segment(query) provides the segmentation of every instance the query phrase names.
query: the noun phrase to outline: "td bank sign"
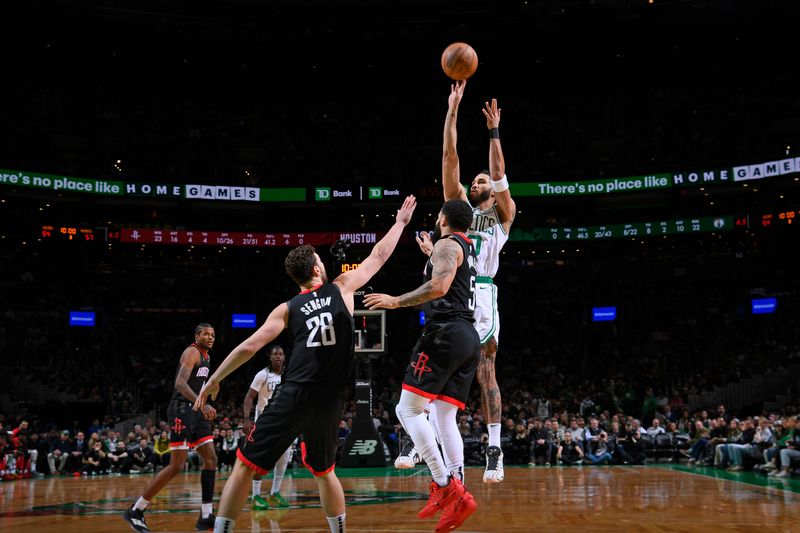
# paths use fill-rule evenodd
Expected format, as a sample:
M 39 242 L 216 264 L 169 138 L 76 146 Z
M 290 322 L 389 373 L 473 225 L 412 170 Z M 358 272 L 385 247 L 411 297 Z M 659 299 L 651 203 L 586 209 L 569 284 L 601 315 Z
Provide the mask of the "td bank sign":
M 371 200 L 382 199 L 385 197 L 399 197 L 401 192 L 397 189 L 387 189 L 380 187 L 368 187 L 368 199 Z
M 333 199 L 357 199 L 360 195 L 360 190 L 351 188 L 340 189 L 328 187 L 315 187 L 315 201 L 330 201 Z

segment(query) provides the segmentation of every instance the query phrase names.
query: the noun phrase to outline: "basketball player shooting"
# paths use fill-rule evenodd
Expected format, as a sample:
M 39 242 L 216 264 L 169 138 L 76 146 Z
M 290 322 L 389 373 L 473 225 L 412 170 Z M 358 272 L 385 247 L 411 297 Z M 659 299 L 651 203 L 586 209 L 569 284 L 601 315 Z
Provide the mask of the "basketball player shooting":
M 482 109 L 489 132 L 489 171 L 477 174 L 472 182 L 468 196 L 460 182 L 460 167 L 457 149 L 457 121 L 458 109 L 465 90 L 466 79 L 452 84 L 448 111 L 445 119 L 442 164 L 442 175 L 445 200 L 457 199 L 468 200 L 473 207 L 473 220 L 467 235 L 474 241 L 477 255 L 475 326 L 481 341 L 481 357 L 477 372 L 477 376 L 481 391 L 481 406 L 487 425 L 489 436 L 489 445 L 486 452 L 486 467 L 483 477 L 484 483 L 498 483 L 504 480 L 503 457 L 500 441 L 502 403 L 495 370 L 500 328 L 498 305 L 498 290 L 492 281 L 498 270 L 500 253 L 507 240 L 516 212 L 516 206 L 510 194 L 499 133 L 501 113 L 495 98 Z M 408 445 L 405 452 L 412 458 L 400 457 L 395 465 L 406 468 L 413 465 L 414 445 Z M 422 251 L 430 256 L 432 245 L 429 236 L 423 232 L 417 239 Z

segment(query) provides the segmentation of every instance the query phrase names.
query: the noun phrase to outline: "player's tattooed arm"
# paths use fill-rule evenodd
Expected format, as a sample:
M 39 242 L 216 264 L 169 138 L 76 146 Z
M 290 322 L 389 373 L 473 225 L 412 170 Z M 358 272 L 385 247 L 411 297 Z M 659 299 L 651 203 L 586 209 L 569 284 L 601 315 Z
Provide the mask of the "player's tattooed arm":
M 454 241 L 450 239 L 441 239 L 434 247 L 431 261 L 433 266 L 431 280 L 427 281 L 413 291 L 397 297 L 376 293 L 365 296 L 364 303 L 368 309 L 384 308 L 389 309 L 419 305 L 443 296 L 449 289 L 455 276 L 456 270 L 463 260 L 463 252 L 460 246 Z

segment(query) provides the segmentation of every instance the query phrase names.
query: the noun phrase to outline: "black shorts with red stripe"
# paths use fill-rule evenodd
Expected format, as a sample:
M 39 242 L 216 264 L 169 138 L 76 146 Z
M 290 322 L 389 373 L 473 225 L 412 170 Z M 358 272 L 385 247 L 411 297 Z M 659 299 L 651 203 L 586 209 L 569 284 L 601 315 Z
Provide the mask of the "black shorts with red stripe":
M 316 476 L 325 475 L 334 469 L 338 442 L 338 428 L 344 402 L 342 387 L 328 384 L 313 384 L 284 382 L 277 387 L 264 411 L 259 416 L 246 438 L 241 439 L 237 455 L 240 461 L 257 473 L 264 475 L 273 467 L 280 457 L 298 436 L 303 437 L 301 447 L 303 464 Z
M 463 409 L 480 360 L 480 339 L 472 323 L 458 319 L 443 323 L 431 323 L 426 325 L 422 335 L 413 349 L 411 359 L 407 369 L 402 388 L 432 400 L 442 400 Z
M 167 420 L 170 426 L 170 450 L 186 450 L 197 447 L 213 440 L 211 425 L 200 412 L 193 410 L 193 404 L 186 399 L 180 398 L 171 401 L 167 410 Z

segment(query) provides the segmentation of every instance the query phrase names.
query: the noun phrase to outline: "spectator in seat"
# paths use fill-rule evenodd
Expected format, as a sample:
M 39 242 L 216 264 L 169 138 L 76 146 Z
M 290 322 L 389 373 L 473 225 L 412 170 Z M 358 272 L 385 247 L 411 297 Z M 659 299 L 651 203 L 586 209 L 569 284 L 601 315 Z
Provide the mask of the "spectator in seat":
M 69 438 L 69 430 L 63 430 L 60 434 L 58 439 L 53 440 L 50 445 L 50 449 L 47 458 L 51 475 L 62 474 L 66 474 L 68 462 L 70 457 L 71 445 Z
M 708 428 L 706 428 L 701 420 L 695 420 L 694 436 L 690 441 L 689 458 L 689 464 L 693 465 L 701 459 L 705 451 L 705 448 L 708 442 L 709 432 Z
M 746 452 L 749 456 L 757 448 L 753 445 L 756 433 L 756 429 L 752 419 L 748 418 L 744 422 L 741 439 L 738 443 L 726 444 L 728 458 L 730 466 L 728 468 L 729 471 L 740 471 L 744 469 L 743 465 L 742 454 Z
M 537 410 L 538 417 L 543 420 L 549 419 L 551 412 L 551 405 L 550 400 L 545 398 L 543 393 L 538 401 Z
M 511 440 L 512 455 L 511 460 L 512 464 L 523 464 L 529 455 L 529 448 L 528 431 L 522 423 L 518 423 L 515 427 L 515 432 Z
M 722 440 L 718 440 L 717 444 L 714 450 L 714 466 L 718 468 L 727 467 L 729 461 L 727 444 L 739 444 L 743 434 L 740 427 L 739 421 L 736 419 L 731 419 L 728 429 L 727 436 Z
M 142 437 L 139 441 L 139 445 L 132 455 L 131 472 L 137 473 L 142 472 L 144 473 L 153 472 L 157 459 L 153 451 L 150 447 L 146 438 Z
M 220 459 L 221 467 L 224 466 L 229 470 L 232 468 L 236 458 L 236 451 L 238 447 L 238 441 L 232 429 L 227 429 L 225 437 L 223 441 L 223 455 Z
M 585 439 L 583 449 L 585 454 L 588 454 L 592 449 L 591 443 L 598 441 L 601 430 L 599 426 L 599 421 L 596 417 L 592 417 L 589 422 L 589 426 L 585 428 L 584 435 Z
M 690 434 L 692 430 L 693 425 L 693 421 L 691 418 L 690 413 L 688 409 L 683 409 L 680 417 L 677 422 L 677 428 L 680 433 L 685 434 Z
M 778 468 L 779 456 L 780 451 L 787 447 L 787 443 L 792 440 L 796 430 L 797 418 L 793 416 L 788 418 L 783 421 L 783 431 L 781 437 L 776 440 L 775 444 L 764 452 L 764 458 L 766 462 L 765 466 L 765 470 L 775 470 Z
M 102 444 L 99 440 L 95 440 L 92 445 L 92 446 L 83 457 L 83 462 L 82 471 L 84 475 L 93 475 L 107 473 L 109 466 L 109 460 L 104 450 Z
M 570 425 L 569 430 L 572 434 L 572 440 L 577 443 L 583 451 L 583 444 L 585 440 L 585 432 L 584 428 L 578 426 L 578 421 L 575 417 L 570 420 Z
M 712 427 L 709 432 L 706 448 L 702 460 L 700 461 L 703 466 L 711 466 L 716 458 L 716 449 L 718 446 L 727 444 L 727 439 L 729 431 L 729 427 L 724 418 L 721 417 L 712 421 Z
M 582 464 L 584 455 L 583 451 L 577 442 L 572 437 L 572 432 L 566 431 L 564 434 L 564 440 L 559 443 L 556 454 L 558 464 L 565 466 L 579 465 Z
M 512 440 L 516 432 L 516 427 L 514 420 L 510 418 L 506 418 L 503 425 L 501 429 L 501 438 L 505 437 L 509 439 L 509 441 Z
M 581 417 L 587 418 L 594 415 L 595 408 L 595 404 L 588 393 L 581 402 L 579 408 Z
M 70 472 L 77 472 L 82 470 L 84 454 L 89 451 L 89 445 L 85 438 L 85 434 L 80 431 L 76 435 L 76 437 L 72 443 L 72 448 L 70 453 L 69 468 Z
M 158 467 L 164 467 L 169 464 L 170 456 L 170 449 L 169 445 L 170 443 L 168 431 L 161 431 L 160 435 L 154 442 L 155 466 Z
M 627 441 L 623 446 L 625 454 L 629 457 L 630 464 L 636 464 L 634 465 L 644 464 L 646 457 L 642 440 L 642 434 L 641 429 L 638 425 L 638 421 L 634 419 L 630 422 L 630 426 L 626 427 Z
M 134 432 L 129 432 L 125 440 L 126 444 L 126 448 L 130 456 L 134 451 L 138 446 L 138 440 Z
M 117 439 L 115 450 L 108 452 L 107 456 L 109 460 L 110 469 L 112 473 L 122 473 L 127 474 L 130 470 L 131 458 L 123 441 Z
M 731 416 L 726 410 L 724 404 L 719 404 L 716 410 L 716 418 L 723 418 L 727 424 L 731 420 Z
M 677 421 L 675 413 L 672 410 L 670 405 L 666 404 L 659 410 L 656 416 L 660 421 L 662 427 L 666 427 L 668 423 Z
M 550 456 L 552 452 L 552 440 L 550 435 L 550 431 L 545 429 L 542 424 L 542 420 L 536 416 L 533 421 L 533 426 L 529 432 L 529 467 L 543 462 L 549 465 Z
M 592 439 L 587 441 L 587 448 L 586 459 L 594 465 L 609 464 L 613 457 L 611 453 L 611 447 L 608 439 L 608 435 L 605 431 L 601 430 L 598 435 L 596 440 Z
M 665 429 L 661 426 L 661 422 L 659 418 L 654 418 L 651 427 L 647 429 L 647 434 L 653 438 L 657 435 L 665 433 Z
M 624 426 L 621 426 L 619 421 L 612 421 L 609 435 L 612 437 L 615 444 L 613 454 L 614 458 L 623 464 L 629 464 L 633 462 L 633 460 L 626 450 L 626 446 L 629 446 L 630 441 L 628 432 Z
M 554 448 L 564 439 L 564 435 L 566 431 L 566 427 L 561 427 L 557 419 L 553 418 L 551 421 L 551 430 L 553 433 L 553 438 Z
M 795 461 L 800 460 L 800 431 L 797 430 L 795 419 L 791 429 L 788 433 L 789 437 L 785 444 L 785 448 L 781 449 L 777 456 L 777 468 L 773 471 L 767 475 L 782 478 L 789 477 L 791 473 L 791 461 Z
M 118 449 L 117 444 L 119 440 L 118 434 L 112 430 L 107 431 L 107 436 L 104 442 L 104 447 L 107 453 L 114 452 Z

